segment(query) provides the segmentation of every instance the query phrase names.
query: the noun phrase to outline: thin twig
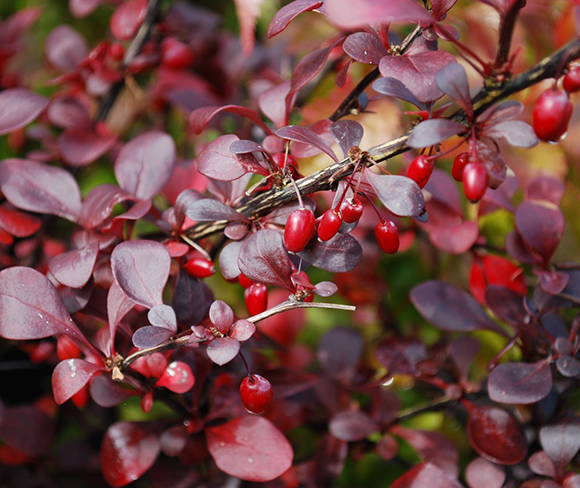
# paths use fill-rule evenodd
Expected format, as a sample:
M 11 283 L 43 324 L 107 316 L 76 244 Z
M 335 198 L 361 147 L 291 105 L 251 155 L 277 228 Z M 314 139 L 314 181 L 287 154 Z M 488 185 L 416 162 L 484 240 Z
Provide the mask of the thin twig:
M 510 10 L 503 16 L 500 27 L 499 32 L 498 50 L 494 66 L 495 69 L 502 69 L 508 61 L 515 24 L 520 10 L 525 6 L 526 0 L 517 0 L 512 6 Z

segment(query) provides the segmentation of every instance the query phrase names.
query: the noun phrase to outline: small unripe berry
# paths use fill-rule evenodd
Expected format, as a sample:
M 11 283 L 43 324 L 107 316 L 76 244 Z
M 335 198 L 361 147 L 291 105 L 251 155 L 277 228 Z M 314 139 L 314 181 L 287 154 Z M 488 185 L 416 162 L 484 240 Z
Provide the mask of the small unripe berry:
M 315 217 L 312 211 L 306 208 L 302 208 L 293 211 L 288 218 L 284 233 L 284 241 L 288 251 L 295 253 L 302 251 L 306 246 L 310 240 L 314 232 L 315 226 Z
M 341 208 L 341 213 L 343 221 L 350 224 L 354 223 L 358 221 L 362 215 L 363 211 L 363 206 L 359 199 L 354 198 L 353 200 L 346 200 Z
M 468 164 L 469 160 L 469 155 L 466 151 L 456 156 L 453 163 L 452 168 L 452 175 L 455 180 L 461 182 L 462 180 L 464 168 Z
M 427 183 L 432 173 L 434 168 L 434 164 L 433 160 L 424 155 L 420 155 L 413 159 L 408 168 L 407 173 L 407 177 L 413 179 L 422 189 Z
M 573 106 L 565 92 L 558 90 L 548 89 L 542 93 L 535 103 L 533 113 L 533 127 L 535 132 L 539 139 L 549 142 L 557 142 L 563 138 L 567 131 L 569 122 L 572 116 Z
M 384 221 L 378 223 L 375 228 L 375 236 L 380 247 L 385 253 L 393 254 L 397 252 L 399 247 L 399 234 L 398 229 L 395 223 L 391 221 Z
M 464 192 L 467 198 L 473 203 L 479 201 L 484 195 L 488 186 L 489 180 L 487 169 L 484 164 L 473 162 L 465 166 L 462 177 Z
M 271 403 L 273 398 L 273 390 L 269 380 L 259 375 L 255 374 L 250 376 L 245 377 L 240 386 L 240 395 L 245 408 L 251 413 L 258 414 L 265 412 Z
M 122 44 L 118 43 L 115 42 L 110 45 L 108 54 L 111 59 L 116 62 L 120 62 L 123 60 L 125 53 L 125 49 Z
M 161 62 L 165 67 L 173 69 L 181 69 L 189 67 L 194 62 L 194 56 L 189 46 L 172 37 L 164 39 L 161 46 Z
M 186 272 L 191 276 L 197 278 L 206 278 L 213 275 L 216 270 L 215 266 L 213 262 L 207 259 L 200 257 L 195 257 L 188 260 L 184 267 Z
M 246 307 L 248 312 L 251 316 L 259 314 L 263 312 L 267 309 L 267 287 L 263 284 L 257 283 L 253 283 L 250 287 L 246 289 L 244 294 Z
M 342 224 L 342 220 L 340 216 L 332 209 L 328 209 L 323 215 L 318 227 L 318 236 L 321 241 L 327 241 L 333 238 L 338 232 Z

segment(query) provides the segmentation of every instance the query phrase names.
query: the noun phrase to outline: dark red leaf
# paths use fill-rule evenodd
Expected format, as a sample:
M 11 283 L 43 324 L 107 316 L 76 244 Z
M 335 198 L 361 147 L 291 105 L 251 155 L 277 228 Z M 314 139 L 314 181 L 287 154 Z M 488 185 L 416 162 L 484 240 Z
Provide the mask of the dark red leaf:
M 511 121 L 499 122 L 488 128 L 483 132 L 485 136 L 494 139 L 502 139 L 514 146 L 518 147 L 529 148 L 533 147 L 539 143 L 539 141 L 531 125 L 525 122 L 516 120 L 517 121 Z
M 506 477 L 506 474 L 503 468 L 482 458 L 476 458 L 467 465 L 465 474 L 466 480 L 470 488 L 503 488 Z
M 175 312 L 172 307 L 163 304 L 161 305 L 156 305 L 149 311 L 147 316 L 150 323 L 155 326 L 160 327 L 166 328 L 168 330 L 175 332 L 177 331 L 177 321 Z
M 580 419 L 575 416 L 570 416 L 559 420 L 552 424 L 543 426 L 540 430 L 540 442 L 545 452 L 555 464 L 557 473 L 561 476 L 566 470 L 568 466 L 580 448 Z
M 316 286 L 312 289 L 312 293 L 322 297 L 329 297 L 335 294 L 338 290 L 337 285 L 331 282 L 326 281 L 320 282 L 316 284 Z
M 27 237 L 33 234 L 39 230 L 41 223 L 40 219 L 25 213 L 10 209 L 4 206 L 0 206 L 0 227 L 15 237 Z
M 186 189 L 180 192 L 175 201 L 174 209 L 175 213 L 175 228 L 181 229 L 185 218 L 185 213 L 189 205 L 206 197 L 196 190 L 190 189 Z
M 375 191 L 378 197 L 386 208 L 397 216 L 409 216 L 416 217 L 424 213 L 425 206 L 423 194 L 417 183 L 408 177 L 393 175 L 387 175 L 377 174 L 369 171 L 365 173 L 368 180 Z
M 351 411 L 346 411 L 337 414 L 329 421 L 329 430 L 332 435 L 341 440 L 348 442 L 363 440 L 371 434 L 378 431 L 379 427 L 376 421 L 363 412 Z
M 45 52 L 48 62 L 54 67 L 67 72 L 74 71 L 82 60 L 84 59 L 88 52 L 88 47 L 84 38 L 74 29 L 66 25 L 57 26 L 48 36 L 45 45 Z
M 258 104 L 262 112 L 279 128 L 287 125 L 289 120 L 289 112 L 288 107 L 293 107 L 295 99 L 291 98 L 287 106 L 286 100 L 291 88 L 291 83 L 289 79 L 276 85 L 261 93 L 258 99 Z
M 480 341 L 474 338 L 467 336 L 458 338 L 449 343 L 448 348 L 449 355 L 458 371 L 461 379 L 465 381 L 469 375 L 470 368 L 481 347 Z
M 571 356 L 563 355 L 557 359 L 556 364 L 558 370 L 563 376 L 572 378 L 580 376 L 580 361 Z
M 492 371 L 489 377 L 488 385 L 489 395 L 491 399 L 499 403 L 514 404 L 528 404 L 535 403 L 543 399 L 550 393 L 552 385 L 552 376 L 549 363 L 543 360 L 537 363 L 509 363 L 501 364 Z
M 254 0 L 234 0 L 234 3 L 238 19 L 240 32 L 240 39 L 242 47 L 242 52 L 244 56 L 248 57 L 252 52 L 255 42 L 255 34 L 256 22 L 260 12 L 260 8 L 261 0 L 257 2 Z
M 547 455 L 545 451 L 538 451 L 529 457 L 528 462 L 529 467 L 534 473 L 552 478 L 556 478 L 557 476 L 555 466 L 551 458 Z
M 409 147 L 422 148 L 438 144 L 453 136 L 457 135 L 468 130 L 462 123 L 447 119 L 431 119 L 422 122 L 414 128 L 408 140 Z
M 304 12 L 313 10 L 321 6 L 324 2 L 317 0 L 296 0 L 286 5 L 276 12 L 270 23 L 267 34 L 268 38 L 270 38 L 278 34 L 284 30 L 295 17 Z
M 565 191 L 565 185 L 560 181 L 551 177 L 545 176 L 540 176 L 535 178 L 527 184 L 524 190 L 525 194 L 525 200 L 542 200 L 550 202 L 558 207 Z
M 163 327 L 151 326 L 146 325 L 136 330 L 132 337 L 132 341 L 135 347 L 142 349 L 154 347 L 164 342 L 175 334 L 174 332 Z
M 322 242 L 318 240 L 312 240 L 306 248 L 298 254 L 299 256 L 312 265 L 318 268 L 335 273 L 340 273 L 350 271 L 358 265 L 362 257 L 362 248 L 356 238 L 348 234 L 339 234 L 328 241 Z M 242 269 L 245 275 L 247 273 Z
M 446 94 L 455 100 L 463 109 L 469 117 L 473 117 L 473 109 L 466 72 L 462 65 L 458 63 L 450 63 L 439 70 L 435 79 L 437 86 Z
M 119 203 L 133 198 L 129 194 L 122 190 L 118 186 L 111 184 L 103 184 L 97 186 L 90 191 L 83 201 L 81 211 L 79 222 L 85 229 L 93 229 L 101 225 L 111 214 L 115 205 Z
M 503 409 L 491 406 L 473 406 L 468 419 L 467 430 L 470 442 L 473 447 L 481 456 L 490 461 L 499 464 L 511 465 L 519 463 L 526 457 L 528 449 L 526 440 L 520 424 L 510 413 Z
M 432 7 L 433 15 L 436 19 L 441 20 L 444 16 L 455 4 L 458 0 L 432 0 L 431 5 Z
M 338 159 L 331 147 L 317 134 L 312 130 L 306 127 L 290 125 L 282 128 L 276 131 L 276 135 L 282 138 L 302 143 L 316 148 L 325 153 L 337 163 Z
M 260 116 L 256 111 L 245 107 L 234 105 L 228 105 L 220 107 L 214 107 L 216 106 L 198 108 L 192 112 L 189 119 L 191 126 L 193 132 L 197 134 L 201 133 L 212 118 L 219 113 L 225 111 L 239 115 L 249 119 L 266 131 L 266 133 L 271 134 L 271 130 L 265 125 Z
M 424 104 L 407 88 L 403 82 L 395 78 L 389 77 L 384 77 L 374 82 L 373 89 L 379 93 L 404 100 L 412 104 L 421 109 L 424 109 Z
M 363 344 L 361 336 L 354 330 L 343 327 L 335 327 L 324 335 L 320 341 L 318 348 L 317 356 L 321 366 L 329 376 L 349 382 L 354 374 L 363 350 Z
M 49 100 L 24 88 L 12 88 L 0 91 L 0 136 L 6 134 L 13 132 L 24 127 L 36 119 L 41 112 L 47 107 Z
M 211 304 L 209 311 L 209 316 L 210 320 L 215 327 L 223 334 L 227 334 L 230 330 L 234 321 L 234 314 L 232 308 L 224 302 L 220 300 L 216 300 Z
M 102 471 L 107 483 L 113 487 L 119 487 L 124 486 L 140 478 L 153 464 L 157 458 L 160 450 L 159 435 L 147 424 L 132 422 L 117 422 L 109 427 L 102 441 L 100 455 Z
M 264 149 L 257 143 L 253 141 L 249 140 L 235 140 L 230 146 L 230 152 L 234 154 L 247 154 L 253 152 L 262 152 Z
M 387 55 L 388 53 L 378 36 L 365 32 L 358 32 L 348 36 L 343 45 L 344 52 L 356 60 L 364 64 L 378 65 L 383 56 Z
M 83 18 L 91 14 L 98 6 L 104 2 L 104 0 L 69 0 L 69 9 L 72 15 L 77 18 Z
M 347 158 L 350 149 L 355 146 L 359 146 L 364 133 L 363 127 L 358 122 L 350 120 L 340 120 L 331 125 L 330 129 L 336 141 L 340 146 L 343 153 L 343 157 Z
M 117 157 L 115 163 L 115 174 L 120 187 L 131 194 L 145 200 L 153 198 L 165 185 L 170 179 L 175 159 L 175 145 L 172 138 L 166 133 L 155 131 L 150 131 L 139 136 L 124 145 Z
M 244 342 L 251 338 L 256 330 L 256 326 L 251 322 L 245 319 L 241 319 L 236 321 L 233 325 L 229 333 L 230 337 L 240 342 Z
M 119 323 L 128 312 L 134 307 L 135 303 L 128 298 L 119 287 L 116 282 L 113 282 L 107 295 L 107 311 L 111 340 L 114 340 L 116 329 Z
M 175 393 L 182 394 L 190 390 L 194 385 L 195 379 L 190 367 L 185 363 L 179 361 L 175 361 L 169 364 L 154 386 L 159 387 L 164 387 Z
M 52 380 L 53 395 L 57 404 L 63 404 L 86 385 L 91 378 L 98 372 L 104 369 L 103 367 L 86 361 L 81 359 L 71 359 L 60 362 L 53 371 Z
M 110 22 L 111 33 L 119 40 L 127 40 L 132 38 L 136 33 L 145 18 L 147 7 L 147 0 L 127 0 L 116 9 L 111 17 Z
M 52 443 L 53 439 L 54 424 L 47 416 L 44 412 L 32 406 L 25 405 L 23 406 L 8 406 L 4 409 L 3 416 L 0 426 L 0 439 L 8 445 L 21 452 L 33 456 L 39 456 L 47 453 Z
M 92 124 L 86 107 L 79 99 L 72 97 L 62 96 L 51 101 L 47 111 L 47 115 L 51 123 L 64 129 L 74 129 L 87 132 L 91 130 Z
M 357 3 L 356 9 L 353 9 L 352 3 L 348 0 L 326 0 L 324 3 L 328 16 L 332 22 L 345 29 L 350 29 L 359 27 L 363 27 L 368 24 L 374 24 L 383 23 L 390 24 L 396 22 L 413 22 L 432 23 L 433 19 L 429 13 L 416 2 L 409 0 L 404 0 L 393 2 L 385 2 L 373 0 L 362 0 Z
M 219 257 L 219 266 L 222 276 L 227 280 L 232 280 L 237 278 L 240 274 L 240 270 L 238 264 L 238 259 L 240 250 L 244 244 L 245 241 L 239 241 L 237 242 L 232 242 L 226 245 L 222 250 Z
M 479 226 L 477 221 L 471 221 L 465 222 L 460 220 L 455 222 L 446 222 L 439 225 L 429 225 L 428 230 L 430 240 L 434 246 L 443 251 L 452 254 L 462 254 L 470 250 L 477 240 L 479 236 Z
M 393 337 L 382 340 L 375 351 L 375 355 L 379 363 L 386 368 L 391 375 L 397 374 L 406 375 L 415 375 L 417 371 L 416 367 L 419 362 L 427 358 L 427 350 L 424 343 L 418 339 L 408 338 L 400 338 Z
M 7 159 L 0 162 L 0 189 L 8 201 L 20 209 L 46 214 L 58 215 L 73 221 L 77 219 L 81 210 L 81 201 L 80 192 L 76 181 L 72 175 L 63 169 L 28 160 Z
M 160 444 L 162 452 L 167 456 L 174 457 L 180 454 L 186 446 L 189 435 L 186 428 L 182 425 L 176 425 L 164 431 L 160 438 Z
M 241 272 L 254 282 L 278 286 L 293 291 L 294 287 L 290 279 L 292 270 L 288 255 L 284 245 L 282 236 L 274 230 L 264 229 L 254 234 L 246 240 L 240 250 L 238 261 L 239 268 Z
M 545 262 L 548 262 L 559 244 L 563 234 L 565 225 L 563 216 L 559 208 L 549 203 L 541 203 L 523 202 L 518 208 L 516 212 L 516 223 L 517 229 L 525 242 L 531 249 L 541 255 Z
M 124 242 L 116 246 L 111 256 L 111 268 L 115 280 L 123 292 L 133 301 L 149 308 L 163 304 L 162 293 L 169 274 L 171 259 L 167 250 L 162 244 L 152 241 L 138 240 Z
M 97 405 L 105 408 L 109 408 L 118 405 L 126 400 L 135 393 L 133 391 L 123 387 L 112 379 L 110 374 L 95 375 L 90 383 L 90 395 Z
M 540 273 L 540 284 L 543 290 L 547 293 L 553 295 L 557 295 L 561 293 L 566 287 L 568 283 L 569 279 L 569 275 L 563 272 L 558 271 L 554 270 L 551 270 Z
M 103 137 L 87 131 L 72 128 L 64 131 L 60 136 L 58 140 L 58 147 L 62 157 L 65 162 L 73 166 L 83 166 L 93 162 L 113 147 L 117 139 L 117 136 L 107 136 Z
M 482 329 L 491 330 L 505 336 L 505 332 L 487 316 L 481 306 L 465 291 L 455 286 L 437 281 L 428 281 L 413 288 L 410 294 L 411 301 L 424 318 L 439 329 L 447 331 L 468 331 Z
M 193 221 L 202 222 L 223 221 L 221 220 L 246 222 L 249 220 L 244 215 L 238 212 L 230 206 L 213 199 L 207 198 L 195 201 L 188 206 L 185 211 L 186 215 Z
M 98 242 L 96 240 L 89 243 L 81 249 L 70 251 L 54 257 L 49 263 L 49 270 L 56 280 L 63 284 L 72 288 L 81 288 L 87 283 L 91 276 L 96 262 L 99 248 Z
M 412 468 L 392 483 L 391 488 L 463 488 L 461 484 L 455 479 L 450 479 L 445 472 L 432 463 L 421 463 Z
M 206 428 L 205 432 L 210 453 L 219 468 L 231 476 L 254 482 L 263 482 L 273 480 L 289 469 L 292 464 L 293 456 L 292 447 L 279 430 L 267 419 L 255 416 L 236 418 L 225 424 L 219 426 Z
M 238 354 L 240 347 L 239 341 L 226 337 L 222 337 L 214 340 L 210 342 L 207 348 L 207 354 L 212 361 L 221 366 L 233 360 Z
M 179 275 L 172 299 L 172 304 L 179 322 L 189 325 L 195 325 L 200 323 L 207 314 L 210 306 L 213 301 L 213 295 L 209 287 L 197 279 L 191 277 L 183 270 Z

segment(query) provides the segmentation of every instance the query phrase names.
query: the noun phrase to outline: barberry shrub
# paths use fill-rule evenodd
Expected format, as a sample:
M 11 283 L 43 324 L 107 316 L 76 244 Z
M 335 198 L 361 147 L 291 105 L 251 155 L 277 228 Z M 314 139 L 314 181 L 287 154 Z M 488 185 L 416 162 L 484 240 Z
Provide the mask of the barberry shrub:
M 576 0 L 329 0 L 188 2 L 165 0 L 25 0 L 0 4 L 0 487 L 208 487 L 580 488 L 579 351 L 580 347 L 579 120 L 573 106 L 580 100 L 580 3 Z

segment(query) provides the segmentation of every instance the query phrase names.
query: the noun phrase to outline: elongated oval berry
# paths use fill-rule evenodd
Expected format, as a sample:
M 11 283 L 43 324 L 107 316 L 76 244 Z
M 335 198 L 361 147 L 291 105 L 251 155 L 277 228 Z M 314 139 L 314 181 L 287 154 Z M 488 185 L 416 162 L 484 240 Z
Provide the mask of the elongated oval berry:
M 254 282 L 242 273 L 241 272 L 238 278 L 239 284 L 245 289 L 250 287 Z
M 198 278 L 205 278 L 211 276 L 215 273 L 216 269 L 214 263 L 207 259 L 200 257 L 195 257 L 188 260 L 184 267 L 185 270 L 190 276 Z
M 161 49 L 161 62 L 165 67 L 173 69 L 182 69 L 188 67 L 193 63 L 194 59 L 193 53 L 189 47 L 175 38 L 169 37 L 162 42 Z
M 465 166 L 462 177 L 464 192 L 467 198 L 473 203 L 477 202 L 483 197 L 488 186 L 489 179 L 486 166 L 484 164 L 472 162 Z
M 323 215 L 318 227 L 318 236 L 321 241 L 327 241 L 333 238 L 338 232 L 342 224 L 342 220 L 340 216 L 332 209 L 328 209 Z
M 379 222 L 375 228 L 375 236 L 380 247 L 385 253 L 393 254 L 397 252 L 399 247 L 399 234 L 398 229 L 395 223 L 387 220 L 388 221 Z
M 420 155 L 413 159 L 408 168 L 406 176 L 412 179 L 422 188 L 426 185 L 433 171 L 434 167 L 434 161 L 426 156 Z
M 563 87 L 567 93 L 572 93 L 580 91 L 580 67 L 576 67 L 571 70 L 564 76 L 563 83 Z
M 354 223 L 358 221 L 362 215 L 364 207 L 360 201 L 356 197 L 352 200 L 346 200 L 343 204 L 341 208 L 341 213 L 343 221 L 347 223 Z
M 566 134 L 571 116 L 572 116 L 573 106 L 566 93 L 560 90 L 548 89 L 542 93 L 535 103 L 533 113 L 533 127 L 535 132 L 539 139 L 549 142 L 558 142 Z
M 256 374 L 244 378 L 240 386 L 240 393 L 243 404 L 247 411 L 254 414 L 260 414 L 266 411 L 273 399 L 273 390 L 269 381 L 265 378 Z
M 246 307 L 248 312 L 251 316 L 259 314 L 263 312 L 267 309 L 267 289 L 266 285 L 258 283 L 253 283 L 250 287 L 245 290 L 244 294 Z
M 469 153 L 463 152 L 456 156 L 453 163 L 452 168 L 452 175 L 455 180 L 460 182 L 462 181 L 463 173 L 465 167 L 469 161 Z
M 302 251 L 306 246 L 310 240 L 314 232 L 315 226 L 315 218 L 314 214 L 310 209 L 302 208 L 293 211 L 288 218 L 284 233 L 284 241 L 288 251 L 295 253 Z

